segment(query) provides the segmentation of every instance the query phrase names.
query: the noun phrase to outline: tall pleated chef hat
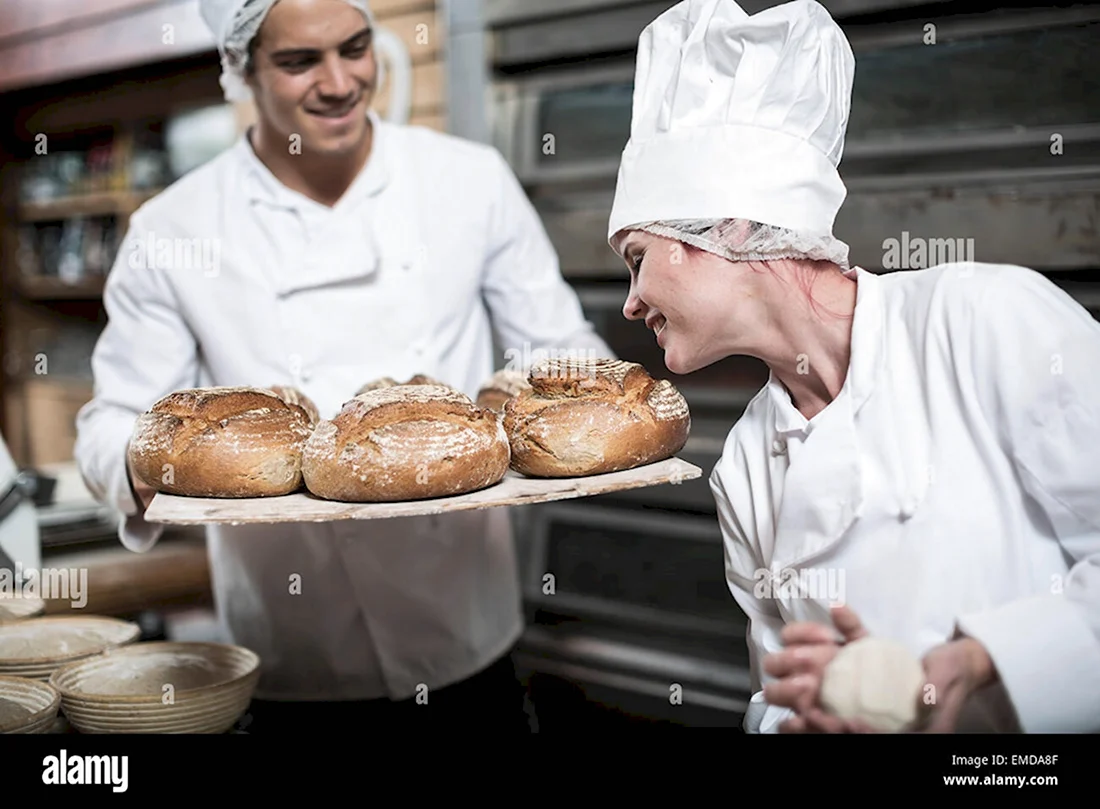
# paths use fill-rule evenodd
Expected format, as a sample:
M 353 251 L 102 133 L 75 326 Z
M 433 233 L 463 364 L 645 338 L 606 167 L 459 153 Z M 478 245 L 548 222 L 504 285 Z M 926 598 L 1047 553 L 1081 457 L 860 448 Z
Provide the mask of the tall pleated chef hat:
M 252 94 L 245 81 L 249 45 L 259 32 L 270 10 L 280 0 L 201 0 L 200 13 L 216 41 L 221 59 L 222 71 L 220 82 L 227 101 L 234 102 L 251 100 Z M 375 22 L 366 0 L 340 0 L 361 11 L 373 28 Z M 379 87 L 383 77 L 379 74 Z M 380 60 L 379 71 L 384 67 Z
M 814 0 L 797 0 L 750 15 L 732 0 L 684 0 L 659 16 L 641 34 L 638 48 L 630 139 L 623 151 L 609 226 L 608 240 L 615 251 L 626 230 L 643 230 L 691 244 L 735 261 L 802 258 L 830 260 L 850 275 L 847 246 L 832 235 L 833 224 L 847 192 L 838 172 L 850 109 L 855 63 L 847 38 L 825 9 Z

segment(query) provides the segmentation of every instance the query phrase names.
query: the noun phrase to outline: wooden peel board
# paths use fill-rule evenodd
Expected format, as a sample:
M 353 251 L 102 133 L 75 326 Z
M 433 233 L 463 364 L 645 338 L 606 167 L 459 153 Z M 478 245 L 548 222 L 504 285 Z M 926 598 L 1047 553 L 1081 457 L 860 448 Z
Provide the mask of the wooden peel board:
M 145 513 L 145 519 L 150 522 L 174 525 L 292 523 L 379 519 L 438 514 L 498 507 L 517 506 L 584 497 L 664 484 L 675 485 L 701 476 L 701 469 L 678 458 L 672 458 L 658 463 L 618 472 L 579 478 L 545 479 L 528 478 L 510 470 L 501 482 L 489 488 L 463 495 L 423 500 L 386 503 L 348 503 L 324 500 L 303 491 L 286 496 L 243 499 L 229 499 L 186 497 L 158 493 Z

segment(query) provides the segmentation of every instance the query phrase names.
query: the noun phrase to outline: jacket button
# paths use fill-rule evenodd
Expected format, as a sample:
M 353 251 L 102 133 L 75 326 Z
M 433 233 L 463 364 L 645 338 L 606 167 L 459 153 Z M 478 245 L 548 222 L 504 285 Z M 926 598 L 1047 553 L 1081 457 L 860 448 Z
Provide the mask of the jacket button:
M 774 455 L 785 455 L 787 450 L 786 442 L 782 439 L 777 437 L 773 442 L 772 449 Z

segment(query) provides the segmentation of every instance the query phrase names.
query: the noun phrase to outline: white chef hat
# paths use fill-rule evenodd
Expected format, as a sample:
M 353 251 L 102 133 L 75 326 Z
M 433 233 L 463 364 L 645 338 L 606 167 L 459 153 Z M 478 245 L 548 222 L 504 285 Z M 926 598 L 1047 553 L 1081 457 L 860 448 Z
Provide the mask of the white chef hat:
M 630 140 L 623 151 L 608 233 L 610 244 L 623 229 L 641 229 L 678 239 L 734 260 L 793 258 L 827 259 L 847 270 L 848 247 L 832 236 L 832 226 L 847 192 L 838 172 L 849 114 L 855 61 L 848 40 L 827 11 L 815 0 L 796 0 L 750 16 L 731 0 L 683 0 L 646 27 L 639 39 Z
M 249 45 L 259 32 L 269 12 L 279 0 L 201 0 L 201 15 L 214 36 L 221 57 L 222 73 L 220 80 L 227 101 L 248 101 L 252 96 L 245 80 Z M 361 11 L 372 27 L 375 21 L 366 0 L 342 0 Z

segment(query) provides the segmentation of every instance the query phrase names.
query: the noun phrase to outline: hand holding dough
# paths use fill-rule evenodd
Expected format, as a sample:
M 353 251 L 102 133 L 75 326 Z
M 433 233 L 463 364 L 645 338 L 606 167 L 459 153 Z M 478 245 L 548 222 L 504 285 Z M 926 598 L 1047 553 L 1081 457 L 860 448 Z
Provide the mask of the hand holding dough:
M 882 638 L 867 637 L 843 646 L 824 671 L 820 692 L 820 701 L 825 710 L 845 720 L 860 720 L 879 732 L 902 732 L 916 723 L 921 711 L 920 698 L 925 675 L 922 663 L 902 644 Z

